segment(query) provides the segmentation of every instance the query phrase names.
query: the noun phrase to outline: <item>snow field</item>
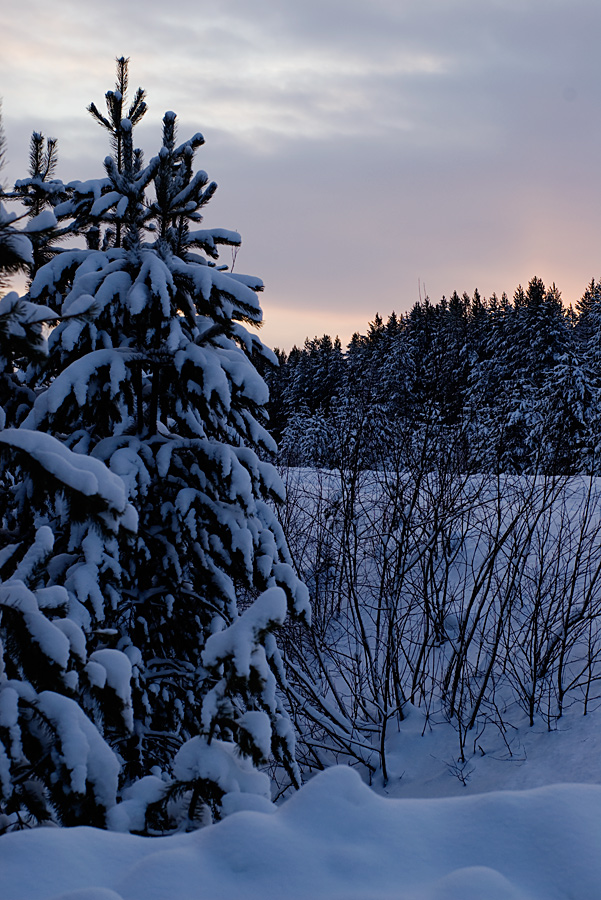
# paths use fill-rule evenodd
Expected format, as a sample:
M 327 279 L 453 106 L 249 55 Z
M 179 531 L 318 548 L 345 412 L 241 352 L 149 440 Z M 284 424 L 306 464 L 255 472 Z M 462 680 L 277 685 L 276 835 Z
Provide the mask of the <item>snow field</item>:
M 454 799 L 392 800 L 379 797 L 348 767 L 334 767 L 317 776 L 273 814 L 249 812 L 234 814 L 218 825 L 194 833 L 154 839 L 103 832 L 88 828 L 42 829 L 5 835 L 0 842 L 0 895 L 7 900 L 265 900 L 400 900 L 557 900 L 570 897 L 580 900 L 598 900 L 601 881 L 601 785 L 554 785 L 522 792 L 500 792 Z

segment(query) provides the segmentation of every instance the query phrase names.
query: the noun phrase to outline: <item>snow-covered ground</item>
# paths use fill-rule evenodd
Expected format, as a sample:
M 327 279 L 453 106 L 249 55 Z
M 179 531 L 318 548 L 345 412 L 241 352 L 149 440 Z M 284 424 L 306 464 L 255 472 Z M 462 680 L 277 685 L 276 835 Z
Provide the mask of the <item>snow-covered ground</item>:
M 508 705 L 467 733 L 462 763 L 458 732 L 432 703 L 428 711 L 406 704 L 402 723 L 390 722 L 386 737 L 387 783 L 378 770 L 369 787 L 351 767 L 333 767 L 313 778 L 296 794 L 271 811 L 235 812 L 220 824 L 189 834 L 152 839 L 91 829 L 42 829 L 0 836 L 0 900 L 394 900 L 599 900 L 601 896 L 601 700 L 597 691 L 599 650 L 596 638 L 590 651 L 594 659 L 586 705 L 577 693 L 568 697 L 561 714 L 537 715 L 531 728 L 523 704 L 501 688 L 493 699 L 503 699 Z M 552 579 L 557 602 L 564 596 L 563 582 L 574 558 L 571 522 L 585 522 L 595 554 L 601 517 L 599 491 L 586 517 L 581 517 L 578 492 L 572 492 L 559 519 L 563 529 L 546 529 L 562 552 L 544 556 L 558 561 Z M 470 580 L 464 579 L 459 597 L 469 596 Z M 595 630 L 601 618 L 600 601 L 595 600 Z M 466 561 L 477 560 L 477 548 L 467 549 Z M 593 550 L 587 551 L 586 565 L 592 567 Z
M 423 721 L 418 710 L 411 712 L 401 733 L 389 736 L 389 781 L 384 788 L 378 775 L 370 789 L 350 767 L 335 767 L 316 776 L 274 812 L 239 812 L 217 825 L 194 833 L 160 838 L 145 838 L 84 828 L 31 830 L 0 837 L 0 897 L 4 900 L 270 900 L 470 900 L 597 900 L 601 895 L 601 737 L 598 714 L 565 716 L 555 732 L 524 726 L 513 737 L 511 758 L 502 740 L 469 757 L 463 778 L 456 777 L 453 729 L 438 726 L 422 737 Z
M 557 785 L 520 792 L 499 792 L 451 799 L 389 800 L 375 795 L 350 768 L 335 767 L 318 776 L 275 813 L 237 813 L 219 825 L 192 834 L 156 839 L 124 836 L 82 828 L 67 830 L 44 829 L 4 836 L 0 844 L 0 887 L 3 900 L 210 900 L 322 900 L 410 900 L 560 900 L 598 900 L 601 882 L 601 786 Z
M 399 732 L 389 733 L 387 744 L 388 783 L 383 786 L 380 774 L 374 775 L 373 788 L 383 796 L 398 798 L 442 798 L 498 791 L 524 790 L 563 783 L 573 783 L 601 785 L 601 711 L 594 711 L 583 717 L 581 708 L 574 708 L 554 723 L 551 732 L 541 720 L 529 727 L 525 714 L 517 727 L 508 728 L 504 737 L 495 729 L 487 729 L 483 736 L 473 735 L 467 743 L 465 764 L 458 761 L 458 739 L 454 728 L 448 723 L 438 722 L 430 729 L 419 710 L 411 709 Z

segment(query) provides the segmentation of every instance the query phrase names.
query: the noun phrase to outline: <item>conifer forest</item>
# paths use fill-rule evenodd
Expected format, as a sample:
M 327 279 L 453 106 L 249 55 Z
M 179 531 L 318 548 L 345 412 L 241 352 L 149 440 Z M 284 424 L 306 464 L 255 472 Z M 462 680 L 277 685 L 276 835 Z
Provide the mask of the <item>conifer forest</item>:
M 562 720 L 593 715 L 601 699 L 601 285 L 586 272 L 580 303 L 567 309 L 557 288 L 535 276 L 509 296 L 451 293 L 437 302 L 422 298 L 408 312 L 375 319 L 344 348 L 335 336 L 316 337 L 287 352 L 265 348 L 259 336 L 261 280 L 220 262 L 220 250 L 241 245 L 238 232 L 203 224 L 217 186 L 202 169 L 203 135 L 180 137 L 175 113 L 164 113 L 161 144 L 148 161 L 136 146 L 136 127 L 147 112 L 145 91 L 130 89 L 128 60 L 122 57 L 104 104 L 89 103 L 89 128 L 99 127 L 98 177 L 84 182 L 59 179 L 60 148 L 56 140 L 34 131 L 22 179 L 0 190 L 0 836 L 44 825 L 86 826 L 150 836 L 193 831 L 241 811 L 264 812 L 283 805 L 320 771 L 343 763 L 380 790 L 402 777 L 393 743 L 418 719 L 421 732 L 450 735 L 446 775 L 462 786 L 492 745 L 506 760 L 521 759 L 521 728 L 553 732 Z M 9 136 L 0 130 L 0 166 Z M 14 289 L 15 276 L 27 278 L 24 292 Z

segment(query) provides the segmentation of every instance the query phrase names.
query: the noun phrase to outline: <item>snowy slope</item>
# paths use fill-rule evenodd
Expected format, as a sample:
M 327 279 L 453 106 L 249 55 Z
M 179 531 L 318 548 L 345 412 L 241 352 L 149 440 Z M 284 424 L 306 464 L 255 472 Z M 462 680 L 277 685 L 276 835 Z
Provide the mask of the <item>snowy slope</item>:
M 318 776 L 275 813 L 237 813 L 218 825 L 195 833 L 156 839 L 119 835 L 82 828 L 70 830 L 43 829 L 6 835 L 0 841 L 0 896 L 5 900 L 195 900 L 335 900 L 534 900 L 568 898 L 598 900 L 601 882 L 601 786 L 555 785 L 522 792 L 499 792 L 453 799 L 393 800 L 377 797 L 350 768 L 335 767 Z

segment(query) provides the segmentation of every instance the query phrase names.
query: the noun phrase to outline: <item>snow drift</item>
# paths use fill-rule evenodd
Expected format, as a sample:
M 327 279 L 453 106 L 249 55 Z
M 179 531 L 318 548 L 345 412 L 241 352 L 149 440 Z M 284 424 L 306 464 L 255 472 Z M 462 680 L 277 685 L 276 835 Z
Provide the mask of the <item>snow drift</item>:
M 556 785 L 520 792 L 499 792 L 453 799 L 391 800 L 376 796 L 349 767 L 334 767 L 317 776 L 274 813 L 239 812 L 216 826 L 188 834 L 155 839 L 113 834 L 85 827 L 70 829 L 42 829 L 5 835 L 0 841 L 0 896 L 6 900 L 264 900 L 271 898 L 329 900 L 529 900 L 575 897 L 579 900 L 598 900 L 601 881 L 601 785 Z

